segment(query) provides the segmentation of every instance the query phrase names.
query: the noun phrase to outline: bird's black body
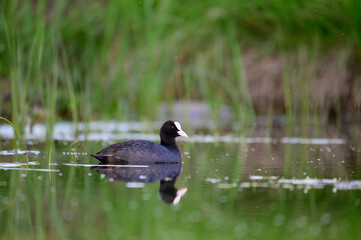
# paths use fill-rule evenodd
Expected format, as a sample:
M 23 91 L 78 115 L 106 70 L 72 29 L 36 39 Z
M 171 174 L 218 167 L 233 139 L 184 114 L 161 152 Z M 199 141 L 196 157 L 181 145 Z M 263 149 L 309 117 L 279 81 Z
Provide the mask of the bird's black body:
M 96 154 L 91 155 L 99 160 L 104 163 L 111 163 L 115 161 L 119 162 L 132 163 L 143 163 L 150 162 L 154 163 L 171 162 L 182 162 L 182 156 L 180 151 L 176 144 L 175 138 L 178 136 L 187 136 L 181 129 L 179 123 L 171 121 L 165 122 L 160 130 L 160 134 L 161 142 L 160 144 L 154 142 L 143 140 L 133 140 L 120 143 L 114 144 L 102 150 Z
M 139 163 L 146 162 L 167 162 L 171 161 L 174 162 L 178 162 L 182 161 L 181 153 L 177 146 L 173 146 L 167 147 L 163 145 L 154 142 L 143 140 L 133 140 L 124 142 L 113 144 L 97 153 L 92 155 L 94 157 L 100 160 L 100 161 L 109 159 L 116 160 L 121 160 L 129 162 L 135 162 Z

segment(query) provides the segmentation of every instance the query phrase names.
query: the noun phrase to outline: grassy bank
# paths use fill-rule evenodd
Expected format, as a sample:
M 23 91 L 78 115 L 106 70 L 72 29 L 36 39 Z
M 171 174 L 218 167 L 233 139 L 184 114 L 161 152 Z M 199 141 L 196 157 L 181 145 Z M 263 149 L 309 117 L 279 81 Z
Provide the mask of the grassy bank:
M 339 120 L 348 112 L 360 112 L 360 94 L 361 84 L 359 67 L 361 60 L 360 2 L 356 0 L 336 1 L 315 0 L 311 1 L 208 1 L 204 2 L 190 1 L 169 2 L 164 0 L 154 1 L 49 1 L 39 0 L 36 4 L 26 1 L 5 1 L 0 7 L 1 14 L 0 49 L 0 84 L 2 101 L 0 109 L 2 115 L 10 115 L 15 122 L 38 121 L 54 123 L 58 119 L 85 120 L 100 118 L 125 120 L 134 119 L 153 119 L 157 117 L 157 108 L 161 102 L 171 102 L 175 100 L 206 100 L 216 113 L 222 104 L 230 105 L 237 118 L 244 121 L 255 114 L 286 114 L 292 122 L 317 122 L 327 119 L 330 114 Z M 268 78 L 267 63 L 279 62 L 279 70 L 272 78 Z M 251 61 L 243 56 L 252 48 L 258 60 Z M 327 86 L 333 86 L 336 90 L 330 98 Z M 245 61 L 256 70 L 250 71 L 245 66 Z M 338 89 L 339 84 L 347 86 L 346 90 Z M 328 78 L 327 72 L 340 77 Z M 264 85 L 265 91 L 257 92 Z M 265 65 L 257 65 L 266 59 Z M 274 83 L 267 87 L 266 81 Z M 262 73 L 266 76 L 259 80 Z

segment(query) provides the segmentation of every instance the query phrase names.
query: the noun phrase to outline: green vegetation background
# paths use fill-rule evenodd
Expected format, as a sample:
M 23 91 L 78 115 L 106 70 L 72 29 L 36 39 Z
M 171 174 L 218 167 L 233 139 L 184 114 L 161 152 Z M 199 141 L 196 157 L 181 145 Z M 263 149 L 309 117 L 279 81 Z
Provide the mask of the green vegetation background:
M 78 120 L 105 119 L 132 120 L 153 119 L 157 118 L 157 109 L 162 102 L 170 103 L 176 100 L 205 100 L 215 111 L 223 104 L 230 106 L 237 118 L 255 116 L 255 100 L 250 97 L 250 90 L 242 63 L 242 52 L 254 48 L 260 56 L 271 56 L 275 54 L 282 59 L 283 67 L 282 77 L 283 93 L 281 113 L 296 119 L 300 115 L 308 119 L 324 119 L 333 111 L 338 119 L 344 114 L 339 99 L 334 100 L 331 107 L 325 103 L 312 104 L 315 98 L 313 94 L 322 94 L 322 91 L 309 92 L 309 88 L 316 79 L 302 73 L 302 66 L 296 78 L 292 75 L 295 65 L 290 64 L 289 56 L 296 60 L 303 56 L 307 64 L 316 65 L 317 61 L 333 51 L 340 58 L 341 66 L 352 70 L 350 74 L 352 81 L 344 84 L 361 85 L 359 70 L 361 55 L 361 4 L 359 0 L 264 1 L 260 0 L 186 1 L 111 1 L 91 0 L 27 1 L 7 0 L 0 3 L 0 84 L 2 101 L 0 107 L 1 115 L 9 117 L 17 124 L 23 124 L 27 121 L 53 122 L 62 119 Z M 350 103 L 351 111 L 359 112 L 361 103 L 357 98 Z M 278 107 L 271 100 L 265 111 L 271 116 Z M 301 98 L 294 99 L 294 94 L 300 94 Z

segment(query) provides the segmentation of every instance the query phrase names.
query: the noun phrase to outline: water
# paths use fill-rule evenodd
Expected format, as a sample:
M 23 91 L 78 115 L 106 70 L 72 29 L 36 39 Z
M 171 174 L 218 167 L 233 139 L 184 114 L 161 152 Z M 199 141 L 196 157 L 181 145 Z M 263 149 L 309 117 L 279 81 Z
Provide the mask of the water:
M 182 126 L 191 138 L 177 140 L 183 154 L 183 164 L 158 164 L 97 166 L 98 161 L 89 156 L 111 143 L 128 139 L 139 138 L 157 141 L 157 129 L 160 123 L 105 123 L 98 122 L 78 130 L 77 136 L 74 124 L 58 123 L 54 133 L 55 141 L 43 141 L 41 124 L 26 134 L 30 161 L 27 165 L 23 149 L 10 139 L 12 132 L 0 125 L 2 139 L 0 147 L 0 235 L 2 239 L 238 239 L 359 239 L 361 220 L 361 147 L 360 130 L 357 126 L 341 131 L 329 126 L 317 131 L 288 131 L 284 127 L 269 129 L 257 126 L 241 134 L 224 131 L 220 134 L 210 131 L 205 132 L 190 127 Z M 81 144 L 72 142 L 78 138 Z

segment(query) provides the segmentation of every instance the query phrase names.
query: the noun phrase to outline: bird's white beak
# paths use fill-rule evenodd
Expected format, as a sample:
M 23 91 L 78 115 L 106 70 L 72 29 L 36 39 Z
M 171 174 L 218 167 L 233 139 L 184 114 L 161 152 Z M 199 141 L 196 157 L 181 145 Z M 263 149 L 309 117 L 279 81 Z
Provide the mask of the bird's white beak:
M 187 137 L 189 136 L 183 131 L 181 130 L 177 132 L 180 136 Z
M 174 122 L 175 126 L 176 126 L 178 131 L 177 130 L 178 135 L 185 137 L 188 137 L 188 135 L 183 131 L 179 122 Z

